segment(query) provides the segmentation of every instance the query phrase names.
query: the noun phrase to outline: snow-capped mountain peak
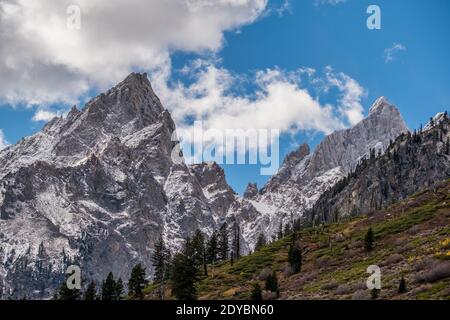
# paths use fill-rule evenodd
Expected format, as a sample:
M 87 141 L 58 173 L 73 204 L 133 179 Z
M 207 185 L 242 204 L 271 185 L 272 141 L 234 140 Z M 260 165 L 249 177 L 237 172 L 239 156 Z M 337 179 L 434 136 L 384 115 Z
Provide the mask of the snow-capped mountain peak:
M 304 213 L 313 206 L 323 192 L 330 188 L 354 169 L 360 160 L 364 157 L 368 157 L 372 149 L 382 152 L 387 148 L 391 140 L 408 130 L 397 108 L 388 102 L 385 97 L 380 97 L 373 105 L 368 116 L 353 127 L 345 130 L 337 131 L 324 138 L 311 154 L 308 145 L 304 144 L 286 157 L 278 173 L 274 175 L 262 189 L 261 194 L 252 200 L 252 205 L 260 214 L 251 215 L 249 220 L 243 219 L 243 225 L 248 224 L 252 228 L 246 227 L 249 247 L 254 245 L 259 234 L 264 233 L 269 238 L 275 233 L 280 224 L 292 223 L 294 219 L 302 218 Z

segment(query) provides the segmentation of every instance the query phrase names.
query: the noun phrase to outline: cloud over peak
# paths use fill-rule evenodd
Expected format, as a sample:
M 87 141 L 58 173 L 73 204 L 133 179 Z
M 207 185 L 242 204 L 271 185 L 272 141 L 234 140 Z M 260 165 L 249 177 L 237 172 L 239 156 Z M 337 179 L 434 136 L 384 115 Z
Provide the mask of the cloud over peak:
M 8 146 L 9 144 L 6 140 L 2 130 L 0 128 L 0 150 L 1 150 Z
M 115 0 L 64 0 L 56 2 L 49 0 L 34 1 L 20 0 L 0 0 L 0 83 L 0 100 L 7 103 L 46 104 L 57 102 L 76 103 L 76 99 L 94 86 L 103 89 L 120 80 L 124 75 L 137 68 L 149 70 L 164 63 L 169 57 L 169 51 L 176 50 L 196 52 L 219 50 L 223 44 L 223 35 L 225 31 L 233 30 L 256 20 L 266 8 L 267 0 L 222 0 L 212 2 L 208 0 L 154 0 L 150 1 L 138 0 L 123 1 Z M 73 5 L 78 6 L 80 13 L 80 30 L 66 27 L 71 13 L 66 10 Z
M 327 134 L 354 124 L 362 119 L 364 110 L 360 101 L 366 94 L 364 89 L 353 79 L 343 73 L 336 72 L 329 66 L 322 75 L 311 68 L 302 68 L 289 72 L 276 68 L 257 71 L 251 74 L 237 75 L 223 68 L 215 62 L 204 60 L 198 60 L 183 68 L 182 72 L 191 75 L 191 81 L 188 85 L 182 82 L 170 83 L 172 69 L 170 64 L 150 75 L 153 87 L 165 106 L 170 109 L 175 121 L 180 128 L 189 127 L 194 120 L 202 120 L 206 127 L 220 130 L 249 128 L 260 129 L 278 129 L 283 133 L 295 133 L 299 131 L 313 131 Z M 320 96 L 332 90 L 336 91 L 337 104 L 321 103 Z M 316 90 L 320 95 L 312 94 Z

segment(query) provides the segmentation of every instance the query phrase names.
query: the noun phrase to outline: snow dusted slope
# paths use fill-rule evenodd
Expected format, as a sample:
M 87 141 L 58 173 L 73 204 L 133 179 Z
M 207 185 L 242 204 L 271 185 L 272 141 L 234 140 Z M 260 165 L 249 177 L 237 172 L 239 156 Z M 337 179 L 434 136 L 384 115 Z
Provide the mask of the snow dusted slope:
M 237 213 L 231 211 L 229 215 L 238 215 L 245 232 L 245 239 L 248 248 L 253 249 L 258 235 L 262 232 L 270 239 L 278 230 L 280 223 L 286 224 L 294 219 L 301 218 L 306 210 L 310 209 L 319 198 L 322 193 L 334 185 L 356 167 L 357 163 L 364 157 L 369 155 L 370 149 L 384 152 L 392 140 L 408 130 L 397 108 L 389 103 L 385 98 L 381 96 L 370 109 L 369 116 L 350 129 L 335 132 L 326 137 L 311 155 L 308 145 L 304 144 L 297 150 L 288 155 L 278 173 L 274 175 L 259 193 L 255 195 L 254 190 L 248 189 L 247 196 L 240 202 L 250 202 L 245 204 L 249 211 L 257 211 L 258 213 L 244 215 L 240 212 L 241 208 L 237 208 Z
M 80 111 L 74 107 L 67 116 L 53 119 L 40 132 L 0 151 L 0 294 L 2 298 L 15 297 L 43 298 L 51 296 L 64 278 L 64 272 L 69 264 L 81 265 L 83 279 L 101 282 L 111 270 L 116 277 L 128 278 L 131 268 L 141 262 L 152 272 L 150 259 L 156 240 L 162 234 L 173 251 L 180 249 L 184 238 L 191 236 L 197 228 L 209 235 L 225 221 L 232 223 L 237 220 L 240 225 L 243 254 L 253 249 L 257 236 L 262 231 L 270 238 L 280 224 L 302 216 L 305 210 L 311 207 L 322 193 L 347 173 L 373 148 L 384 150 L 391 140 L 407 129 L 397 110 L 382 97 L 374 104 L 368 117 L 353 128 L 334 133 L 326 138 L 311 155 L 308 145 L 302 146 L 287 157 L 279 171 L 261 191 L 251 183 L 243 198 L 236 195 L 226 181 L 223 169 L 215 163 L 204 163 L 191 166 L 172 162 L 171 154 L 177 142 L 171 140 L 175 129 L 174 122 L 153 91 L 146 75 L 133 73 L 115 87 L 93 99 Z
M 66 117 L 56 118 L 49 122 L 42 131 L 0 151 L 0 292 L 2 297 L 20 297 L 42 298 L 51 296 L 53 290 L 61 284 L 66 267 L 73 263 L 80 265 L 85 280 L 93 279 L 99 283 L 111 270 L 116 277 L 128 278 L 132 267 L 140 261 L 151 271 L 150 257 L 156 240 L 162 233 L 174 251 L 197 227 L 209 233 L 217 226 L 213 208 L 220 192 L 211 189 L 205 196 L 202 189 L 202 180 L 185 165 L 172 163 L 171 153 L 176 143 L 172 139 L 175 126 L 168 112 L 162 107 L 145 74 L 131 74 L 120 84 L 89 102 L 81 112 L 74 107 Z

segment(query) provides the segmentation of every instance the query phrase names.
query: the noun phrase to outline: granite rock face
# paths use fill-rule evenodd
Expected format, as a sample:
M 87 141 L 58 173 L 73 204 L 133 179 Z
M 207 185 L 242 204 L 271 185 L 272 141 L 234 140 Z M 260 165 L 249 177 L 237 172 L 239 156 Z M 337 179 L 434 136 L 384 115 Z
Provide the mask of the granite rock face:
M 369 157 L 372 149 L 383 153 L 397 136 L 405 137 L 408 130 L 397 109 L 383 98 L 378 99 L 373 106 L 368 117 L 352 128 L 336 132 L 326 137 L 312 153 L 306 143 L 286 157 L 281 168 L 260 191 L 256 184 L 249 184 L 243 197 L 238 196 L 228 184 L 223 169 L 215 163 L 204 163 L 188 166 L 182 161 L 182 155 L 177 148 L 174 122 L 154 92 L 146 75 L 133 73 L 118 85 L 88 102 L 81 111 L 74 107 L 67 116 L 54 118 L 38 133 L 0 151 L 0 293 L 2 298 L 49 298 L 63 280 L 66 268 L 72 264 L 80 265 L 84 280 L 102 281 L 111 270 L 116 277 L 128 279 L 132 266 L 141 262 L 152 274 L 151 257 L 156 241 L 162 234 L 172 251 L 179 250 L 184 240 L 200 228 L 207 236 L 226 222 L 239 225 L 242 255 L 253 250 L 259 233 L 265 233 L 268 239 L 277 232 L 280 223 L 287 223 L 297 218 L 308 219 L 307 215 L 322 195 L 355 169 L 362 159 Z M 441 178 L 444 165 L 425 164 L 427 154 L 418 163 L 437 175 L 424 175 L 420 180 L 406 179 L 390 184 L 392 190 L 399 187 L 397 183 L 424 183 L 425 177 Z M 342 216 L 355 208 L 368 208 L 367 199 L 352 199 L 350 208 L 343 206 Z M 433 125 L 445 123 L 440 116 L 425 131 L 434 132 Z M 389 172 L 377 172 L 395 177 L 400 169 L 396 167 Z M 392 193 L 400 197 L 414 189 L 405 186 L 400 193 Z M 443 146 L 437 142 L 429 148 L 442 150 Z M 400 149 L 401 162 L 405 159 Z M 382 204 L 392 201 L 386 198 Z
M 352 128 L 332 133 L 323 140 L 311 154 L 309 145 L 304 144 L 287 156 L 277 174 L 275 174 L 261 190 L 257 196 L 247 199 L 259 214 L 250 215 L 246 218 L 242 218 L 243 229 L 247 230 L 246 238 L 249 248 L 253 247 L 259 234 L 264 233 L 269 240 L 278 230 L 280 223 L 284 224 L 291 223 L 296 219 L 303 219 L 306 211 L 311 209 L 322 193 L 329 189 L 353 170 L 361 159 L 368 156 L 371 149 L 377 152 L 384 152 L 391 142 L 403 133 L 409 132 L 397 108 L 381 97 L 373 105 L 368 116 Z
M 259 193 L 259 191 L 256 183 L 249 183 L 243 195 L 244 199 L 251 199 L 256 197 Z
M 133 73 L 112 89 L 90 101 L 81 111 L 74 107 L 67 116 L 53 119 L 39 132 L 0 152 L 0 290 L 2 298 L 47 298 L 60 285 L 68 264 L 80 265 L 84 279 L 99 282 L 111 271 L 118 277 L 128 279 L 132 266 L 140 262 L 152 273 L 150 258 L 157 238 L 162 234 L 173 250 L 180 248 L 184 238 L 189 237 L 198 228 L 208 234 L 221 223 L 221 218 L 235 199 L 234 191 L 226 184 L 222 169 L 218 166 L 198 165 L 191 168 L 172 159 L 172 153 L 177 143 L 174 138 L 175 125 L 168 111 L 164 109 L 153 91 L 146 75 Z
M 334 221 L 346 216 L 352 216 L 371 213 L 384 208 L 417 192 L 424 188 L 433 188 L 437 183 L 450 178 L 450 122 L 446 114 L 440 113 L 428 124 L 424 128 L 422 132 L 403 134 L 392 143 L 384 154 L 379 156 L 373 155 L 361 161 L 357 168 L 334 187 L 323 194 L 308 214 L 308 218 L 315 223 L 327 221 Z

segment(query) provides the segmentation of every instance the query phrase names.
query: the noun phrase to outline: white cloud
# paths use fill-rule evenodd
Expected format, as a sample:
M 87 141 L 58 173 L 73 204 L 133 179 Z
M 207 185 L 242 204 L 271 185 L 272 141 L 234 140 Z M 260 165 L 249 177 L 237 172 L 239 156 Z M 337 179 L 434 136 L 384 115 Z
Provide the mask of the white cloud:
M 340 93 L 339 104 L 339 112 L 348 120 L 349 124 L 353 126 L 362 120 L 364 116 L 363 113 L 364 109 L 361 103 L 361 99 L 367 95 L 366 91 L 364 89 L 358 82 L 347 75 L 343 73 L 335 73 L 331 67 L 326 67 L 326 73 L 327 81 L 329 86 L 334 86 L 338 88 Z
M 0 150 L 1 150 L 8 146 L 9 144 L 6 139 L 2 130 L 0 128 Z
M 13 104 L 21 102 L 28 104 L 48 104 L 56 102 L 77 103 L 78 98 L 94 86 L 104 89 L 122 79 L 133 69 L 149 70 L 166 62 L 172 49 L 196 52 L 219 50 L 223 44 L 225 31 L 234 30 L 257 19 L 266 8 L 268 0 L 222 0 L 218 1 L 202 0 L 128 0 L 62 0 L 57 2 L 50 0 L 31 1 L 25 0 L 0 0 L 0 101 Z M 78 5 L 81 9 L 81 30 L 74 30 L 67 28 L 67 9 L 71 5 Z
M 396 54 L 400 52 L 405 51 L 407 50 L 406 46 L 400 43 L 394 43 L 392 47 L 385 49 L 384 52 L 385 62 L 387 63 L 391 62 L 396 59 Z
M 55 117 L 59 116 L 59 114 L 58 113 L 46 110 L 38 110 L 34 115 L 32 119 L 33 121 L 37 122 L 41 121 L 45 121 L 46 122 L 51 120 Z
M 257 72 L 252 76 L 235 75 L 213 62 L 198 60 L 190 66 L 183 68 L 182 72 L 192 76 L 192 82 L 187 85 L 180 82 L 169 84 L 171 77 L 171 65 L 166 65 L 157 72 L 151 75 L 151 81 L 156 92 L 164 104 L 171 112 L 177 126 L 183 130 L 189 130 L 193 120 L 203 120 L 204 130 L 215 129 L 223 132 L 229 129 L 278 129 L 283 133 L 295 133 L 301 131 L 312 131 L 328 134 L 335 130 L 344 128 L 354 124 L 362 119 L 364 110 L 361 104 L 361 100 L 365 95 L 365 90 L 352 78 L 342 73 L 337 73 L 328 67 L 323 76 L 318 76 L 313 68 L 302 68 L 294 72 L 287 72 L 277 69 L 269 69 Z M 308 87 L 312 87 L 323 93 L 333 89 L 337 91 L 338 101 L 335 105 L 322 103 L 308 91 Z M 247 83 L 256 88 L 250 93 L 238 93 L 241 86 Z

